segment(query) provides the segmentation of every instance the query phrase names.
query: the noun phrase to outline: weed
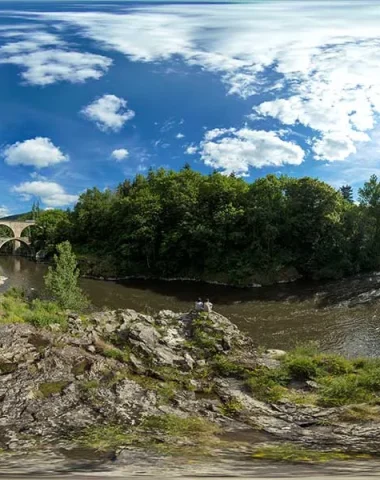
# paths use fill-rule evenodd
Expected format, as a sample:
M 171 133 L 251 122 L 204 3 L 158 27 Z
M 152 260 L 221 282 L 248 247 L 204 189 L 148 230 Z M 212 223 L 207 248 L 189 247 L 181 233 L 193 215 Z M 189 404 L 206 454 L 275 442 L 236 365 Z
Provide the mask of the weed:
M 46 398 L 52 396 L 52 395 L 61 394 L 63 390 L 67 387 L 70 382 L 68 381 L 58 381 L 56 382 L 51 382 L 41 383 L 38 388 L 37 395 L 38 397 L 42 398 Z

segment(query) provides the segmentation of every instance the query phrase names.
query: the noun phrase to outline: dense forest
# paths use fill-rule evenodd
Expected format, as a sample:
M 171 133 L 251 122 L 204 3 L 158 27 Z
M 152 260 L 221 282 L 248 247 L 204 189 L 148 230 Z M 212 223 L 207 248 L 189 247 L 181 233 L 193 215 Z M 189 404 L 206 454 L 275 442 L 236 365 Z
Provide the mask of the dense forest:
M 96 187 L 83 193 L 72 211 L 50 210 L 36 213 L 38 228 L 33 228 L 33 242 L 36 249 L 52 253 L 59 242 L 69 239 L 80 259 L 83 272 L 106 276 L 143 275 L 161 277 L 186 277 L 227 282 L 238 285 L 257 283 L 270 283 L 297 272 L 307 278 L 334 278 L 380 268 L 380 183 L 375 175 L 359 190 L 358 202 L 354 202 L 350 185 L 337 190 L 325 183 L 313 178 L 293 178 L 270 175 L 250 183 L 233 175 L 225 176 L 215 172 L 205 176 L 186 165 L 181 171 L 151 170 L 146 176 L 138 175 L 131 181 L 127 179 L 114 190 L 99 191 Z

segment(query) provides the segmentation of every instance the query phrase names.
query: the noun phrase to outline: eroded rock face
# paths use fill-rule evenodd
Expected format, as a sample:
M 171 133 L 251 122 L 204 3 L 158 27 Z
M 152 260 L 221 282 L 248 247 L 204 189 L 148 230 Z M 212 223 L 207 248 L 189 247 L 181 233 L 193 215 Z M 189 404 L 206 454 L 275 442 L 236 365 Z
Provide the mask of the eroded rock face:
M 233 370 L 222 377 L 222 371 L 214 366 L 218 358 L 247 369 L 252 369 L 259 365 L 269 368 L 275 367 L 283 351 L 269 351 L 258 357 L 250 339 L 245 336 L 227 319 L 216 313 L 199 318 L 198 314 L 177 314 L 164 310 L 154 317 L 138 313 L 132 310 L 118 310 L 93 314 L 86 318 L 69 315 L 67 332 L 56 326 L 41 330 L 27 324 L 0 325 L 0 448 L 16 450 L 72 438 L 88 426 L 111 424 L 122 425 L 126 428 L 139 425 L 146 416 L 169 413 L 181 416 L 197 415 L 219 424 L 225 429 L 256 428 L 277 438 L 312 445 L 323 444 L 355 450 L 377 451 L 380 447 L 380 424 L 375 422 L 359 425 L 346 424 L 336 420 L 338 410 L 294 405 L 286 402 L 273 405 L 260 402 L 247 390 L 237 371 Z M 241 408 L 233 412 L 224 406 L 238 404 Z

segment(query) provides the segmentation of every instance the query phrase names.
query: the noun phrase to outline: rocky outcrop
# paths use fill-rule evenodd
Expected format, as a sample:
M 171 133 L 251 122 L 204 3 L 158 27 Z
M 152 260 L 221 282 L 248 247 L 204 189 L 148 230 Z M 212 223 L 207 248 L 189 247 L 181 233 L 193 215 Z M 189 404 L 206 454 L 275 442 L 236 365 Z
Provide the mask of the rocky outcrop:
M 355 425 L 338 421 L 340 408 L 329 409 L 291 404 L 285 401 L 273 405 L 261 402 L 245 389 L 242 373 L 259 368 L 276 368 L 283 351 L 269 351 L 258 358 L 251 340 L 244 335 L 227 319 L 216 313 L 200 316 L 194 313 L 180 314 L 164 311 L 153 317 L 130 310 L 120 310 L 96 313 L 84 318 L 74 315 L 69 315 L 66 329 L 54 324 L 46 329 L 38 329 L 28 324 L 0 324 L 0 448 L 14 450 L 65 440 L 72 442 L 86 428 L 98 425 L 120 425 L 131 429 L 143 422 L 144 418 L 154 415 L 200 416 L 221 426 L 223 430 L 246 429 L 258 429 L 280 439 L 311 445 L 323 444 L 352 450 L 378 451 L 380 444 L 380 424 L 376 422 Z

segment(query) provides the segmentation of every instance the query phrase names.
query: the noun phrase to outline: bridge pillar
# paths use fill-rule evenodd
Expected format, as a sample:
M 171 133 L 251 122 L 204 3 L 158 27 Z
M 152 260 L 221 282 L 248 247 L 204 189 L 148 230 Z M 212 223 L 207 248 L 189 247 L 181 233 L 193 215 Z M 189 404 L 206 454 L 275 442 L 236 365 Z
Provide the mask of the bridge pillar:
M 14 240 L 13 245 L 13 254 L 16 255 L 17 255 L 19 250 L 21 247 L 21 242 L 17 240 Z

